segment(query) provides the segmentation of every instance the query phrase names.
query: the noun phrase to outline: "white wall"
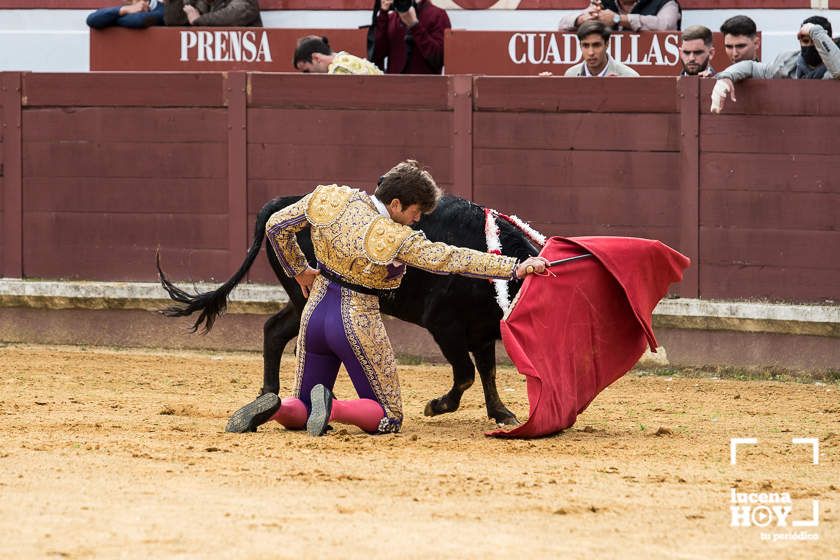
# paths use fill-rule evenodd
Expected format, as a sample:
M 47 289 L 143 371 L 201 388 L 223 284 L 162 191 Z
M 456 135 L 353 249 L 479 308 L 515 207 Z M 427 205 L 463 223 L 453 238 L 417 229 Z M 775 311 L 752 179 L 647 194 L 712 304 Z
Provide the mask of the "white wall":
M 89 35 L 84 21 L 89 11 L 69 10 L 0 10 L 0 70 L 9 70 L 49 72 L 83 72 L 89 69 Z M 828 18 L 836 28 L 835 35 L 840 35 L 840 10 L 691 10 L 684 13 L 683 26 L 702 24 L 716 31 L 724 20 L 733 15 L 744 13 L 753 18 L 763 33 L 763 60 L 772 60 L 779 52 L 798 49 L 796 34 L 800 22 L 811 15 L 818 14 Z M 560 10 L 449 10 L 449 15 L 454 28 L 474 30 L 521 30 L 526 31 L 553 30 L 560 16 L 567 12 Z M 353 28 L 370 23 L 370 13 L 366 11 L 284 11 L 264 11 L 263 18 L 265 26 L 287 28 Z

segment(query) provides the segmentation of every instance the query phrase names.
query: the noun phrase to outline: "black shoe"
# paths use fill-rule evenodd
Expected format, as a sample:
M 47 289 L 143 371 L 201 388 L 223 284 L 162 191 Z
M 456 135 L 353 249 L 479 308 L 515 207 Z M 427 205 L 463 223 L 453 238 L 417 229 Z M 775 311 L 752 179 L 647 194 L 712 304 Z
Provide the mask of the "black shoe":
M 307 421 L 307 430 L 311 436 L 322 436 L 328 429 L 328 423 L 330 418 L 333 401 L 333 395 L 331 391 L 322 384 L 317 384 L 311 391 L 311 407 L 310 414 Z
M 280 407 L 280 400 L 276 394 L 272 393 L 266 393 L 238 410 L 230 417 L 225 429 L 226 432 L 235 433 L 255 432 L 257 427 L 268 421 L 277 411 Z

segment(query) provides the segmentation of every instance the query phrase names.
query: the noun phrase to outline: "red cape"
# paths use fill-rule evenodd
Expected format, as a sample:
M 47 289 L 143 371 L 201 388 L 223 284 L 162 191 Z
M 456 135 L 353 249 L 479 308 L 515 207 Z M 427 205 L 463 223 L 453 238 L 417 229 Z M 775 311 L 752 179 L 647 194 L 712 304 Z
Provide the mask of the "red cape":
M 520 373 L 526 375 L 530 412 L 528 421 L 512 430 L 487 432 L 489 436 L 527 438 L 551 435 L 571 426 L 596 395 L 632 368 L 649 345 L 654 351 L 657 345 L 651 326 L 652 311 L 672 283 L 681 280 L 683 271 L 691 263 L 688 258 L 658 241 L 635 238 L 609 237 L 586 237 L 566 238 L 554 237 L 548 241 L 540 255 L 552 261 L 589 252 L 594 256 L 558 265 L 549 269 L 555 275 L 527 277 L 511 309 L 501 323 L 502 338 L 508 354 Z

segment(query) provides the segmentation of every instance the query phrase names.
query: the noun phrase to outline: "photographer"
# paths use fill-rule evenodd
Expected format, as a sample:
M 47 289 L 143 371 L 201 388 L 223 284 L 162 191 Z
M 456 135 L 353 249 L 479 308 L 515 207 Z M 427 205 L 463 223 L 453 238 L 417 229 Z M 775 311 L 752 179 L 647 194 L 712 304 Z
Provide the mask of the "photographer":
M 389 74 L 442 74 L 444 59 L 444 30 L 451 28 L 448 16 L 444 10 L 433 5 L 430 0 L 381 0 L 379 12 L 375 19 L 375 40 L 372 61 Z M 387 67 L 384 65 L 387 57 Z

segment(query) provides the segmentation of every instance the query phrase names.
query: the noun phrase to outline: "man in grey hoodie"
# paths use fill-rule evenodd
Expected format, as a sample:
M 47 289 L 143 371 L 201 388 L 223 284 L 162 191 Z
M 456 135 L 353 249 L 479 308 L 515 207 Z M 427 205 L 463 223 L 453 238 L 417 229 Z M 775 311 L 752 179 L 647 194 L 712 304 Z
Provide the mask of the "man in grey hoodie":
M 718 113 L 723 109 L 727 96 L 735 103 L 734 83 L 750 78 L 765 79 L 840 79 L 840 49 L 831 36 L 832 29 L 831 24 L 826 18 L 819 16 L 811 16 L 804 21 L 797 35 L 801 50 L 782 53 L 770 64 L 746 60 L 736 63 L 716 75 L 717 82 L 711 96 L 712 102 L 711 109 L 712 113 Z

